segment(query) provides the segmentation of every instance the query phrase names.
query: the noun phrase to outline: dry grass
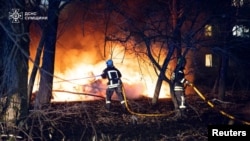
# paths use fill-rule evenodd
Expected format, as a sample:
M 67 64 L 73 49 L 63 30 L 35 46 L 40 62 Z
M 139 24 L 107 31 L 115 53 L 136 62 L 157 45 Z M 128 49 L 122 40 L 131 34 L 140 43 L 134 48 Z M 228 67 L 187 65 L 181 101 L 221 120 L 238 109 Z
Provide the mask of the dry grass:
M 105 102 L 102 100 L 68 103 L 54 103 L 46 109 L 42 110 L 31 111 L 29 117 L 26 118 L 21 127 L 10 126 L 5 123 L 1 123 L 1 128 L 2 140 L 9 137 L 2 137 L 5 135 L 17 135 L 22 137 L 22 139 L 18 139 L 14 137 L 17 140 L 39 140 L 43 141 L 47 140 L 76 141 L 125 141 L 144 141 L 148 140 L 169 141 L 207 141 L 207 126 L 215 124 L 227 124 L 229 120 L 228 118 L 222 115 L 210 107 L 196 95 L 189 95 L 187 99 L 188 104 L 187 113 L 188 118 L 181 120 L 175 120 L 171 118 L 174 115 L 170 114 L 167 116 L 157 116 L 158 114 L 169 113 L 174 109 L 171 100 L 167 99 L 159 100 L 158 104 L 154 106 L 150 105 L 151 100 L 145 98 L 137 100 L 128 100 L 129 108 L 136 113 L 140 113 L 140 115 L 128 113 L 124 114 L 120 109 L 120 105 L 118 101 L 113 101 L 112 105 L 113 105 L 112 111 L 107 111 L 104 106 Z M 229 111 L 228 103 L 216 102 L 216 106 L 225 110 Z M 141 115 L 142 113 L 149 114 L 156 114 L 153 116 Z M 234 98 L 230 103 L 234 103 L 234 107 L 236 107 L 235 100 Z M 232 107 L 229 112 L 233 112 Z

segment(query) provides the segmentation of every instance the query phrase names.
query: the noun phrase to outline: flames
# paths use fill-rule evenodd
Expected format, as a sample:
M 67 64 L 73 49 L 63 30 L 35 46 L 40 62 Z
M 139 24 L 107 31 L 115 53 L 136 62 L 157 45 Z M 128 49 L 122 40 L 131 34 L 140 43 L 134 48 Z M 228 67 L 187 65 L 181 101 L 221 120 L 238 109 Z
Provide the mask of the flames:
M 64 72 L 60 72 L 56 71 L 54 76 L 53 91 L 53 97 L 52 102 L 65 101 L 76 101 L 93 100 L 98 99 L 101 97 L 105 97 L 106 86 L 107 80 L 100 77 L 101 72 L 106 66 L 105 61 L 101 61 L 96 64 L 92 64 L 80 63 L 78 62 L 84 62 L 84 59 L 78 58 L 75 67 L 69 68 Z M 152 97 L 153 95 L 155 84 L 157 77 L 154 73 L 152 69 L 145 64 L 144 67 L 144 71 L 140 70 L 139 66 L 135 63 L 136 61 L 131 59 L 130 61 L 126 60 L 123 62 L 114 59 L 114 63 L 117 68 L 122 72 L 122 79 L 125 92 L 127 99 L 134 99 L 139 98 L 143 96 L 148 97 Z M 163 84 L 163 88 L 161 89 L 160 98 L 164 98 L 169 97 L 169 88 L 167 84 Z M 34 90 L 34 91 L 38 91 L 38 82 Z M 118 99 L 114 93 L 113 98 Z M 67 57 L 70 58 L 70 56 Z
M 59 101 L 76 101 L 93 100 L 97 99 L 101 97 L 105 97 L 106 86 L 107 80 L 100 77 L 100 75 L 106 66 L 106 60 L 95 61 L 99 59 L 97 59 L 96 53 L 91 54 L 92 51 L 88 51 L 84 52 L 80 48 L 78 52 L 74 49 L 68 49 L 66 50 L 58 48 L 57 49 L 58 52 L 56 56 L 55 69 L 53 85 L 53 97 L 52 101 L 56 102 Z M 129 100 L 130 98 L 134 99 L 139 98 L 143 96 L 146 97 L 152 97 L 154 92 L 155 85 L 157 80 L 157 76 L 154 71 L 152 65 L 148 62 L 142 62 L 134 55 L 128 55 L 122 56 L 127 53 L 120 53 L 124 51 L 121 46 L 116 46 L 113 52 L 116 56 L 113 60 L 115 66 L 121 71 L 123 84 L 126 96 Z M 162 90 L 161 88 L 160 98 L 165 98 L 169 97 L 169 86 L 163 82 Z M 38 91 L 38 81 L 35 86 L 34 91 Z M 113 98 L 117 99 L 116 95 L 114 94 Z M 34 50 L 33 55 L 34 57 L 35 52 Z
M 114 43 L 108 43 L 104 45 L 104 37 L 102 32 L 91 29 L 85 28 L 84 35 L 82 32 L 81 18 L 75 18 L 71 23 L 67 23 L 68 27 L 63 26 L 63 29 L 58 28 L 58 33 L 65 32 L 59 36 L 56 44 L 55 67 L 53 86 L 53 97 L 52 101 L 71 101 L 94 100 L 100 97 L 105 97 L 105 93 L 107 80 L 100 79 L 100 75 L 106 66 L 105 60 L 112 58 L 116 67 L 121 71 L 123 84 L 125 92 L 127 98 L 139 98 L 143 96 L 148 97 L 153 97 L 155 86 L 158 78 L 152 65 L 145 54 L 146 50 L 142 47 L 138 48 L 142 54 L 135 53 L 135 44 L 126 45 L 126 49 L 122 45 Z M 32 24 L 30 35 L 31 39 L 30 46 L 30 57 L 35 59 L 35 56 L 40 37 L 37 27 Z M 159 98 L 170 98 L 170 92 L 168 84 L 164 82 L 160 92 Z M 36 80 L 36 84 L 33 90 L 37 92 L 38 88 L 39 74 Z M 167 70 L 167 76 L 169 76 L 173 69 L 171 65 Z M 30 73 L 33 66 L 33 62 L 29 63 Z M 153 53 L 158 54 L 157 44 Z M 112 95 L 115 100 L 117 95 Z M 87 93 L 91 95 L 83 95 Z M 166 54 L 166 51 L 161 53 Z

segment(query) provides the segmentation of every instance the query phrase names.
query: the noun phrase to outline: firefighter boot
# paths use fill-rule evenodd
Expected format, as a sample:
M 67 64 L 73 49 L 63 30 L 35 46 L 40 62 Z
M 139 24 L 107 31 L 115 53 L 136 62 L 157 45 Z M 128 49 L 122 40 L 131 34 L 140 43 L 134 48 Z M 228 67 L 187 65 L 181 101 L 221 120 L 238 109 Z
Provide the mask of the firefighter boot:
M 181 109 L 185 109 L 186 108 L 185 104 L 185 100 L 184 96 L 181 96 L 181 105 L 178 107 Z

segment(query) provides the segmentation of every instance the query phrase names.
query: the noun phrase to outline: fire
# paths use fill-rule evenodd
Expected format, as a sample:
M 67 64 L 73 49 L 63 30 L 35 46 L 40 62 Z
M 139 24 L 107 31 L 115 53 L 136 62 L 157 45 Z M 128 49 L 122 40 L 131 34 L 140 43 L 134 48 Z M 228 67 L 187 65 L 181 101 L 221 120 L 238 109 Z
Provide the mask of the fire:
M 78 8 L 70 7 L 64 10 L 60 14 L 62 21 L 67 21 L 67 24 L 64 23 L 58 27 L 58 37 L 56 45 L 55 67 L 53 87 L 53 97 L 52 101 L 72 101 L 93 100 L 100 96 L 105 97 L 106 81 L 100 78 L 102 71 L 106 66 L 105 60 L 112 58 L 116 67 L 121 71 L 123 84 L 127 98 L 153 97 L 155 86 L 158 78 L 152 65 L 147 57 L 145 49 L 141 45 L 137 45 L 132 43 L 126 43 L 126 49 L 121 44 L 107 42 L 109 43 L 104 44 L 104 35 L 102 31 L 104 29 L 97 23 L 90 23 L 86 22 L 83 26 L 82 16 L 84 11 L 71 12 Z M 40 39 L 39 30 L 33 23 L 30 30 L 31 43 L 30 41 L 30 57 L 34 59 L 39 41 Z M 170 98 L 170 93 L 169 86 L 167 83 L 163 82 L 160 93 L 159 98 Z M 168 51 L 163 52 L 156 43 L 152 48 L 154 48 L 153 53 L 158 60 L 159 51 L 161 50 L 161 56 L 165 56 Z M 175 65 L 173 62 L 166 71 L 168 77 L 169 77 Z M 39 76 L 37 76 L 35 88 L 33 88 L 34 92 L 38 90 L 38 86 Z M 138 52 L 145 52 L 141 54 L 136 54 L 134 50 L 138 50 Z M 29 67 L 31 72 L 33 65 L 31 61 Z M 84 95 L 84 93 L 90 94 L 92 95 Z M 73 19 L 65 19 L 70 17 Z M 74 12 L 74 15 L 69 14 Z M 115 100 L 116 95 L 113 95 Z M 164 60 L 161 57 L 160 60 Z
M 107 80 L 103 80 L 100 75 L 106 66 L 105 60 L 112 58 L 116 67 L 121 71 L 123 84 L 125 92 L 127 98 L 139 98 L 143 96 L 148 97 L 153 97 L 155 86 L 158 78 L 152 65 L 146 56 L 141 56 L 135 53 L 133 44 L 129 45 L 125 50 L 121 45 L 113 43 L 106 43 L 106 49 L 104 52 L 103 34 L 97 31 L 86 32 L 83 36 L 81 29 L 81 25 L 76 25 L 82 23 L 74 20 L 74 23 L 71 23 L 67 29 L 58 39 L 56 45 L 55 68 L 53 84 L 53 97 L 52 101 L 71 101 L 94 100 L 99 98 L 97 96 L 105 97 L 106 85 Z M 37 30 L 32 27 L 31 32 L 30 54 L 31 58 L 35 58 L 36 52 L 40 37 L 39 36 Z M 163 83 L 160 93 L 159 98 L 170 98 L 170 91 L 167 83 Z M 167 75 L 169 76 L 173 68 L 168 68 Z M 37 91 L 38 89 L 38 82 L 35 83 L 37 84 L 32 90 Z M 139 46 L 140 52 L 145 52 L 145 49 Z M 29 67 L 31 72 L 33 65 L 30 61 Z M 117 99 L 115 93 L 112 98 Z M 38 75 L 36 81 L 40 80 Z M 157 54 L 157 47 L 154 53 Z M 84 95 L 84 93 L 90 94 L 92 95 Z
M 107 80 L 101 78 L 100 75 L 106 66 L 106 60 L 101 60 L 97 63 L 93 63 L 93 61 L 90 61 L 91 64 L 87 63 L 86 59 L 94 60 L 96 56 L 90 54 L 86 57 L 86 52 L 81 53 L 68 49 L 66 55 L 65 59 L 56 59 L 55 68 L 54 80 L 53 87 L 53 102 L 62 101 L 76 101 L 93 100 L 97 99 L 101 97 L 105 97 L 106 86 Z M 122 73 L 122 79 L 126 97 L 135 99 L 143 96 L 148 97 L 153 97 L 154 90 L 157 79 L 157 76 L 154 71 L 152 65 L 147 62 L 141 63 L 136 56 L 129 55 L 128 57 L 120 57 L 117 55 L 113 60 L 115 65 Z M 169 87 L 165 82 L 163 84 L 159 98 L 165 98 L 169 97 Z M 116 46 L 112 53 L 121 55 L 122 47 Z M 58 50 L 59 54 L 55 58 L 62 58 L 59 52 L 64 52 L 64 50 Z M 38 91 L 38 85 L 35 86 L 34 91 Z M 114 93 L 114 99 L 118 98 Z M 91 95 L 84 95 L 89 94 Z
M 105 60 L 93 65 L 82 63 L 80 63 L 73 68 L 69 69 L 64 72 L 55 72 L 53 87 L 53 97 L 52 102 L 65 101 L 76 101 L 93 100 L 97 99 L 101 97 L 105 97 L 106 86 L 107 80 L 100 77 L 102 70 L 106 67 Z M 122 79 L 126 97 L 134 99 L 139 98 L 143 96 L 148 97 L 152 97 L 153 95 L 155 84 L 157 78 L 152 71 L 149 73 L 144 72 L 140 72 L 138 67 L 136 68 L 133 64 L 134 60 L 128 61 L 124 61 L 123 63 L 114 60 L 114 63 L 117 68 L 119 68 L 122 73 Z M 169 97 L 169 92 L 168 85 L 164 84 L 160 94 L 160 98 L 164 98 Z M 33 90 L 37 92 L 38 86 Z M 118 99 L 114 93 L 114 99 Z M 83 62 L 83 60 L 79 59 L 79 62 Z M 88 93 L 90 95 L 84 95 Z

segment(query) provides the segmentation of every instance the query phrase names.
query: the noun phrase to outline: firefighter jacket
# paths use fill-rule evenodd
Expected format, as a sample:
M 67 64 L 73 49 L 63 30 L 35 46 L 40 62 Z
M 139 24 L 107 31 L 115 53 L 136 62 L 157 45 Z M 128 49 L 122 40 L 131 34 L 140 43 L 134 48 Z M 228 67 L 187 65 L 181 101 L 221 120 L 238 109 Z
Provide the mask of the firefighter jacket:
M 114 67 L 108 67 L 105 69 L 103 71 L 101 75 L 102 78 L 105 79 L 107 78 L 108 80 L 108 88 L 113 88 L 117 87 L 121 85 L 121 80 L 120 78 L 122 77 L 121 73 L 118 69 L 113 66 Z
M 184 91 L 184 84 L 189 82 L 185 79 L 185 75 L 182 69 L 178 69 L 180 70 L 177 70 L 173 73 L 171 78 L 174 84 L 174 91 Z

